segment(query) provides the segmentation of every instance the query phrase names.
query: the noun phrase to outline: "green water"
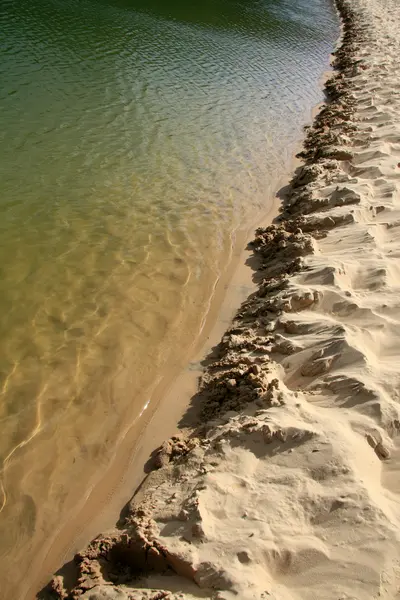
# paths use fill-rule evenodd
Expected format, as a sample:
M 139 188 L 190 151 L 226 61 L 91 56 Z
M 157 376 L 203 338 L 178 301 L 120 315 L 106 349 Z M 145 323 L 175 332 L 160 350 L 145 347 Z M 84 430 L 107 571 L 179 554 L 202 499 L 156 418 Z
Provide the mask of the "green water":
M 338 35 L 337 17 L 329 0 L 221 0 L 198 3 L 133 0 L 2 0 L 0 7 L 0 482 L 0 575 L 4 600 L 16 598 L 19 574 L 24 573 L 37 546 L 48 537 L 56 513 L 58 520 L 68 513 L 75 500 L 71 482 L 78 482 L 83 495 L 92 475 L 108 463 L 120 431 L 138 416 L 163 365 L 185 352 L 201 327 L 216 280 L 220 277 L 236 236 L 272 201 L 269 193 L 279 173 L 288 168 L 291 153 L 314 104 L 322 99 L 318 83 Z

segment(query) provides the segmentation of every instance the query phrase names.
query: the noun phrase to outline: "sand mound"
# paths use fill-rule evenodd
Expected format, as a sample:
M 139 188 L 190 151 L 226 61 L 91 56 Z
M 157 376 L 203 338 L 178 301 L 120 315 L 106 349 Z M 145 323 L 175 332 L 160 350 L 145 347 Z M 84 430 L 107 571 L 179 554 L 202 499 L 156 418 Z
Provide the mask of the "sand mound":
M 342 44 L 335 56 L 335 74 L 326 85 L 329 102 L 316 117 L 301 154 L 303 165 L 295 175 L 278 223 L 258 231 L 252 247 L 262 263 L 259 290 L 244 303 L 203 378 L 202 423 L 189 438 L 177 436 L 165 443 L 158 453 L 156 467 L 133 499 L 124 525 L 96 539 L 75 558 L 77 578 L 70 586 L 58 575 L 49 586 L 49 597 L 92 600 L 180 598 L 311 600 L 400 598 L 400 456 L 398 434 L 400 427 L 399 378 L 400 336 L 400 78 L 397 65 L 400 54 L 400 6 L 397 0 L 336 0 L 344 23 Z

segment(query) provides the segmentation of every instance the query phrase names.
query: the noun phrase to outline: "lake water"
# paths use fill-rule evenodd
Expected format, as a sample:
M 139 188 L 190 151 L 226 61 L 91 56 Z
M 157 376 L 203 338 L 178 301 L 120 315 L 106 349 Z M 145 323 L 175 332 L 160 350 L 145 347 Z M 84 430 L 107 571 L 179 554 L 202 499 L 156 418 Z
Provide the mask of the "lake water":
M 271 192 L 279 174 L 288 169 L 292 153 L 313 106 L 322 99 L 319 81 L 339 33 L 337 17 L 330 0 L 207 0 L 194 4 L 181 0 L 1 0 L 0 13 L 0 583 L 2 600 L 19 599 L 20 577 L 26 577 L 34 554 L 49 538 L 57 522 L 68 517 L 78 499 L 84 498 L 93 477 L 109 463 L 122 430 L 140 414 L 163 369 L 185 355 L 202 327 L 217 280 L 222 276 L 237 238 L 271 202 Z

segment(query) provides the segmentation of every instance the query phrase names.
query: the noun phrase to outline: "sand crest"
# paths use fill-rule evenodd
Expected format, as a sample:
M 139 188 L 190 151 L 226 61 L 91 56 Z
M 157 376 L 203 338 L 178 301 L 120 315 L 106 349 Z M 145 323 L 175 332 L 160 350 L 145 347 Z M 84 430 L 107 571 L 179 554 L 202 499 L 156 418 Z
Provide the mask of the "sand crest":
M 72 582 L 59 575 L 53 579 L 46 597 L 90 600 L 183 598 L 309 600 L 400 598 L 400 454 L 399 450 L 400 410 L 399 398 L 400 318 L 400 78 L 398 67 L 400 52 L 400 4 L 395 0 L 336 0 L 343 22 L 342 44 L 335 54 L 335 73 L 326 86 L 329 101 L 310 127 L 301 157 L 304 165 L 296 171 L 278 223 L 258 231 L 252 246 L 261 263 L 258 291 L 243 304 L 230 330 L 224 336 L 202 380 L 202 423 L 188 436 L 177 436 L 166 442 L 157 454 L 156 467 L 132 500 L 125 523 L 99 537 L 75 557 L 76 577 Z

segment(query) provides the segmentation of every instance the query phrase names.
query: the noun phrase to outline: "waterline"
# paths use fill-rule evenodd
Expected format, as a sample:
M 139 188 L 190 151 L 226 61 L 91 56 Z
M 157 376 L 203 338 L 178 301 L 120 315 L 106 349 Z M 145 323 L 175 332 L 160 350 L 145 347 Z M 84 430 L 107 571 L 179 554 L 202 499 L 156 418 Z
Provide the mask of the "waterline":
M 1 10 L 0 115 L 0 363 L 1 479 L 0 549 L 5 598 L 15 598 L 15 584 L 36 548 L 89 487 L 93 477 L 107 467 L 123 430 L 138 417 L 154 383 L 168 364 L 178 364 L 203 326 L 217 281 L 224 275 L 234 233 L 242 231 L 270 201 L 267 192 L 278 172 L 284 170 L 312 105 L 321 99 L 318 82 L 338 33 L 333 7 L 325 0 L 243 2 L 228 0 L 191 7 L 177 1 L 169 5 L 131 0 L 108 1 L 4 0 Z

